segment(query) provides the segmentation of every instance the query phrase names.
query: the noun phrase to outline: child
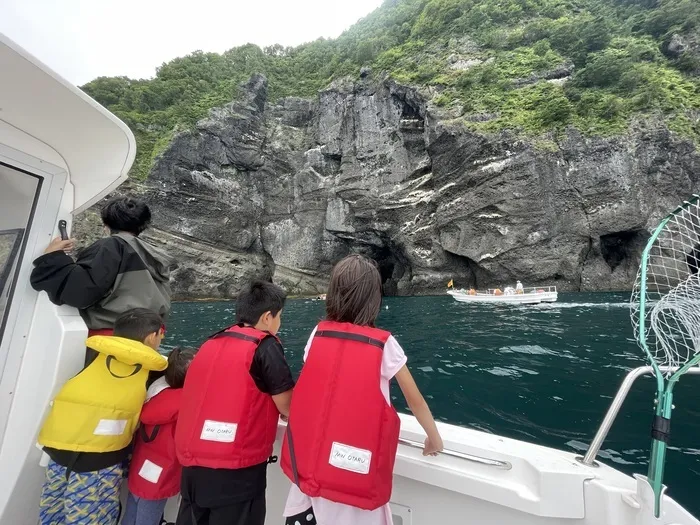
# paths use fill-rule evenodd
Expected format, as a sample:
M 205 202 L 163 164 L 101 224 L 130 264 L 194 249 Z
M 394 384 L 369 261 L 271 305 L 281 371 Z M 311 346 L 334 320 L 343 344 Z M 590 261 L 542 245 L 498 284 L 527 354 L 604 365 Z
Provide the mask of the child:
M 182 500 L 176 525 L 264 525 L 266 510 L 265 497 L 267 464 L 272 452 L 280 414 L 287 417 L 294 383 L 281 345 L 275 334 L 279 329 L 286 296 L 283 290 L 272 283 L 254 282 L 240 293 L 236 307 L 237 325 L 216 334 L 201 346 L 189 369 L 182 395 L 183 399 L 175 435 L 177 457 L 183 466 L 181 489 Z
M 133 455 L 130 467 L 128 483 L 129 491 L 125 513 L 121 525 L 159 525 L 168 499 L 179 493 L 181 477 L 181 467 L 176 458 L 174 438 L 176 422 L 181 403 L 181 396 L 187 370 L 195 354 L 195 350 L 187 348 L 174 348 L 168 358 L 168 366 L 164 375 L 151 384 L 147 393 L 147 399 L 140 416 L 140 427 L 136 434 Z
M 114 324 L 114 336 L 94 336 L 87 339 L 87 346 L 97 352 L 96 359 L 64 385 L 54 399 L 39 436 L 38 441 L 50 458 L 40 503 L 40 525 L 113 525 L 118 520 L 120 487 L 123 472 L 122 465 L 128 455 L 132 439 L 146 395 L 146 382 L 149 371 L 166 369 L 168 360 L 157 352 L 163 336 L 162 319 L 157 313 L 145 309 L 133 309 L 119 316 Z
M 393 469 L 400 431 L 400 421 L 390 402 L 389 385 L 392 378 L 396 378 L 409 407 L 427 434 L 423 455 L 433 455 L 442 450 L 443 444 L 432 416 L 407 367 L 404 351 L 390 333 L 373 327 L 381 305 L 381 278 L 375 264 L 364 256 L 352 255 L 340 261 L 333 269 L 326 301 L 326 319 L 315 328 L 305 348 L 305 362 L 295 390 L 282 455 L 282 469 L 293 482 L 284 512 L 287 524 L 326 525 L 391 525 L 392 517 L 388 502 L 391 495 Z

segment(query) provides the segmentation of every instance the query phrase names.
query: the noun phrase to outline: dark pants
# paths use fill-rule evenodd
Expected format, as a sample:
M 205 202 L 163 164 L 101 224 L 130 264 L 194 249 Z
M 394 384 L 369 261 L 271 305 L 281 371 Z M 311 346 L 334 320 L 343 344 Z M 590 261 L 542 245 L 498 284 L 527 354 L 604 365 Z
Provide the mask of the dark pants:
M 265 491 L 257 497 L 250 500 L 213 507 L 204 507 L 197 504 L 197 498 L 192 494 L 182 494 L 182 499 L 178 514 L 176 525 L 264 525 L 266 514 L 266 506 Z

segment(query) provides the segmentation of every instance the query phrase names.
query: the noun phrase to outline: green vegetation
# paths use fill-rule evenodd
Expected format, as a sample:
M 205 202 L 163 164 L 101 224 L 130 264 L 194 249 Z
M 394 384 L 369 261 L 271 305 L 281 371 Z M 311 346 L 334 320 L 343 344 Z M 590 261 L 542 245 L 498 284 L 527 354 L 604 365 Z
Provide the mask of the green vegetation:
M 400 82 L 434 86 L 439 94 L 432 102 L 449 110 L 471 128 L 492 133 L 506 128 L 534 137 L 572 125 L 585 133 L 601 135 L 622 132 L 633 115 L 654 113 L 666 119 L 672 129 L 700 141 L 700 130 L 690 111 L 700 108 L 700 51 L 688 50 L 678 56 L 663 53 L 674 34 L 690 35 L 700 42 L 700 3 L 696 0 L 388 0 L 334 41 L 322 39 L 292 49 L 275 45 L 264 49 L 248 44 L 220 54 L 197 52 L 162 65 L 153 79 L 97 78 L 83 89 L 126 121 L 137 135 L 139 151 L 132 175 L 144 179 L 156 156 L 165 148 L 173 133 L 192 126 L 212 108 L 234 100 L 239 84 L 255 72 L 265 73 L 269 81 L 269 93 L 272 100 L 287 96 L 311 97 L 335 78 L 357 74 L 361 65 L 372 65 L 376 74 L 383 70 Z

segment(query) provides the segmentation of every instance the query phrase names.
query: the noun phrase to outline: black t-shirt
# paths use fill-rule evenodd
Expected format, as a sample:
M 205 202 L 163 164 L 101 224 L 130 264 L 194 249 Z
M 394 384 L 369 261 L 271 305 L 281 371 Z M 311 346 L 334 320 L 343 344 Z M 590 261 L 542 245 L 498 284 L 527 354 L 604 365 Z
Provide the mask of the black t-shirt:
M 270 336 L 265 338 L 258 347 L 254 355 L 250 370 L 250 374 L 259 390 L 264 393 L 274 396 L 286 392 L 294 387 L 294 382 L 291 371 L 285 359 L 283 347 L 275 337 Z
M 196 502 L 202 506 L 217 506 L 249 500 L 254 498 L 265 491 L 267 462 L 241 469 L 212 469 L 204 467 L 184 467 L 181 487 L 183 494 L 187 494 L 191 501 L 193 497 L 193 488 L 196 484 Z M 259 390 L 264 393 L 274 396 L 286 392 L 295 386 L 291 371 L 285 359 L 283 347 L 275 337 L 265 337 L 258 347 L 251 363 L 250 374 Z
M 70 471 L 81 473 L 98 471 L 119 464 L 125 464 L 131 451 L 130 445 L 123 449 L 111 452 L 77 452 L 45 447 L 43 449 L 55 463 L 65 467 Z

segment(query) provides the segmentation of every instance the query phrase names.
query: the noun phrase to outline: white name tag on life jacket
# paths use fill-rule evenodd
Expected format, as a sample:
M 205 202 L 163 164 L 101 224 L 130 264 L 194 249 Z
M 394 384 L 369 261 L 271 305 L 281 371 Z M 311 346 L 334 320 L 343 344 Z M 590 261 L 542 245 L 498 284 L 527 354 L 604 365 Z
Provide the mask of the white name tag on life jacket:
M 157 483 L 163 470 L 163 468 L 156 464 L 148 460 L 145 460 L 144 463 L 139 471 L 138 475 L 143 478 L 152 483 Z
M 230 443 L 234 442 L 237 430 L 237 424 L 210 420 L 205 420 L 200 437 L 201 440 L 215 441 L 219 442 Z
M 95 429 L 93 433 L 95 435 L 109 436 L 116 435 L 122 435 L 127 427 L 128 420 L 101 419 Z
M 336 442 L 333 442 L 331 450 L 329 464 L 338 468 L 361 474 L 369 474 L 372 455 L 371 451 L 358 448 Z

